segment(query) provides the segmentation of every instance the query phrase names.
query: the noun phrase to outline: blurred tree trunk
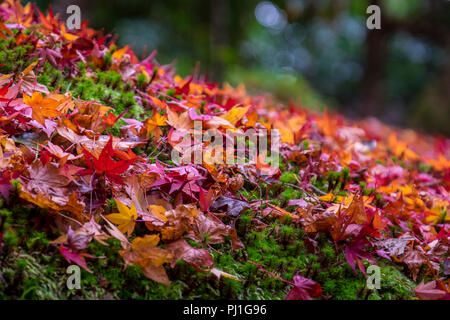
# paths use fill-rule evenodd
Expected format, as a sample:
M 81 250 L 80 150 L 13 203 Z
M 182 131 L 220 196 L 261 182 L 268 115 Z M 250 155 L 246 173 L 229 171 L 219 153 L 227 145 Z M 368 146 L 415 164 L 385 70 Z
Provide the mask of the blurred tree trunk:
M 229 0 L 210 0 L 210 30 L 211 44 L 210 53 L 211 57 L 210 59 L 211 63 L 209 75 L 212 81 L 221 81 L 223 78 L 224 68 L 224 64 L 222 60 L 222 51 L 225 46 L 227 46 L 229 40 L 228 33 L 228 28 L 227 24 L 229 12 Z
M 359 107 L 360 113 L 365 116 L 372 115 L 379 115 L 382 111 L 384 93 L 383 80 L 387 52 L 387 38 L 386 27 L 384 24 L 383 14 L 381 14 L 381 29 L 368 30 L 366 39 L 364 65 L 364 70 L 362 86 L 362 100 Z M 380 5 L 379 0 L 373 0 L 370 4 Z

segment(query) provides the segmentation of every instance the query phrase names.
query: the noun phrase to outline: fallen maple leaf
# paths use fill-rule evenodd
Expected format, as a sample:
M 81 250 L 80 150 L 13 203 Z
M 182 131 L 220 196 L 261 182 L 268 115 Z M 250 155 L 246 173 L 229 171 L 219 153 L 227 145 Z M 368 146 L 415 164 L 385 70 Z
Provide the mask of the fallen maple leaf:
M 66 211 L 72 213 L 77 220 L 81 221 L 85 221 L 89 219 L 89 217 L 83 213 L 84 209 L 84 203 L 80 203 L 77 196 L 75 192 L 71 193 L 70 197 L 53 197 L 49 195 L 41 193 L 34 194 L 30 192 L 24 188 L 20 188 L 19 193 L 19 197 L 44 209 L 46 209 L 52 212 L 57 213 L 62 211 Z
M 361 259 L 367 260 L 373 263 L 376 263 L 369 252 L 365 250 L 366 245 L 370 243 L 366 239 L 360 238 L 362 239 L 356 239 L 345 247 L 345 254 L 347 262 L 349 263 L 354 272 L 356 272 L 355 267 L 355 263 L 357 263 L 359 268 L 364 275 L 366 274 L 364 265 Z
M 423 279 L 422 281 L 416 288 L 415 292 L 416 296 L 423 300 L 450 300 L 450 292 L 447 291 L 442 283 L 438 280 L 434 280 L 424 284 L 424 283 Z
M 152 117 L 153 118 L 148 118 L 145 122 L 144 124 L 147 131 L 147 137 L 149 137 L 151 133 L 153 135 L 155 139 L 159 139 L 162 133 L 160 127 L 166 125 L 167 118 L 166 116 L 162 116 L 157 112 L 156 111 Z
M 135 221 L 137 218 L 137 212 L 133 203 L 130 209 L 119 200 L 115 199 L 116 204 L 119 211 L 119 213 L 115 213 L 104 216 L 111 222 L 118 225 L 118 228 L 122 233 L 130 235 L 134 231 L 135 225 Z
M 196 218 L 193 224 L 191 224 L 191 230 L 187 233 L 185 237 L 193 240 L 197 242 L 201 243 L 205 242 L 211 244 L 216 244 L 224 242 L 224 237 L 230 234 L 230 228 L 219 220 L 203 213 L 199 213 Z
M 167 250 L 173 253 L 173 257 L 171 263 L 171 265 L 173 268 L 178 260 L 183 260 L 193 266 L 197 271 L 201 272 L 208 271 L 213 265 L 212 256 L 204 249 L 198 249 L 191 247 L 184 239 L 180 239 L 171 243 L 167 246 Z
M 58 249 L 59 249 L 59 251 L 69 263 L 73 262 L 75 263 L 90 273 L 92 273 L 92 271 L 88 269 L 85 259 L 85 257 L 93 258 L 92 257 L 94 256 L 85 253 L 73 252 L 70 248 L 63 245 L 60 245 Z
M 186 231 L 190 230 L 191 226 L 194 222 L 198 214 L 198 209 L 193 205 L 178 205 L 175 209 L 169 210 L 164 213 L 166 219 L 158 219 L 158 224 L 156 225 L 152 222 L 146 222 L 146 226 L 147 226 L 149 230 L 156 230 L 161 232 L 161 236 L 163 240 L 175 240 L 180 238 Z M 154 207 L 152 212 L 156 213 L 157 212 Z
M 215 200 L 210 207 L 211 210 L 215 212 L 219 212 L 225 210 L 225 212 L 229 215 L 233 217 L 237 217 L 240 213 L 240 212 L 249 207 L 249 204 L 243 201 L 231 198 L 224 196 L 222 196 Z
M 232 124 L 234 126 L 242 119 L 247 112 L 249 108 L 250 107 L 233 107 L 233 108 L 229 110 L 226 114 L 221 117 L 226 120 Z
M 398 260 L 406 264 L 411 272 L 413 280 L 417 280 L 416 279 L 423 264 L 427 261 L 426 257 L 424 253 L 419 251 L 414 248 L 408 247 L 406 247 L 404 253 L 400 256 Z
M 127 265 L 135 264 L 141 267 L 144 274 L 151 279 L 169 286 L 170 282 L 164 269 L 163 264 L 171 261 L 172 255 L 169 250 L 167 250 L 157 247 L 160 239 L 158 235 L 147 235 L 143 237 L 138 237 L 133 240 L 131 248 L 119 251 Z
M 113 182 L 119 184 L 125 184 L 120 176 L 120 175 L 128 169 L 130 165 L 134 164 L 135 159 L 118 161 L 113 160 L 114 152 L 112 145 L 112 141 L 113 139 L 111 135 L 105 147 L 102 150 L 98 159 L 85 149 L 83 149 L 84 155 L 85 155 L 86 163 L 89 168 L 78 173 L 81 175 L 85 175 L 94 173 L 101 174 L 105 173 L 105 176 Z
M 60 105 L 58 101 L 50 98 L 44 98 L 40 92 L 33 92 L 31 97 L 25 94 L 24 93 L 23 99 L 24 103 L 32 108 L 32 118 L 41 124 L 45 126 L 45 118 L 60 116 L 60 112 L 56 108 Z
M 294 286 L 289 292 L 286 297 L 286 300 L 312 300 L 312 298 L 320 296 L 322 294 L 322 290 L 320 284 L 310 279 L 303 277 L 299 275 L 295 275 L 293 278 L 294 282 Z

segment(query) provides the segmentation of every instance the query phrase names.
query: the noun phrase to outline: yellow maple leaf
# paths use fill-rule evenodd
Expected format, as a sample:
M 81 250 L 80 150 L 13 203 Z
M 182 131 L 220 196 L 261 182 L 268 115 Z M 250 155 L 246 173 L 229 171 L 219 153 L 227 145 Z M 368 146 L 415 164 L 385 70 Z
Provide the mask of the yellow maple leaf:
M 127 233 L 129 236 L 133 232 L 135 225 L 135 221 L 137 218 L 137 211 L 134 204 L 129 208 L 119 200 L 115 199 L 119 212 L 120 213 L 116 213 L 110 214 L 105 216 L 108 220 L 117 225 L 119 230 L 123 233 Z
M 159 113 L 155 113 L 152 117 L 153 118 L 148 118 L 145 122 L 145 126 L 147 130 L 147 137 L 151 134 L 153 134 L 157 139 L 161 136 L 162 132 L 160 128 L 158 127 L 166 125 L 166 123 L 167 117 L 165 116 L 160 115 Z
M 117 50 L 113 53 L 112 57 L 117 60 L 121 60 L 124 54 L 127 53 L 128 50 L 128 46 L 126 46 L 122 48 L 118 50 Z
M 66 29 L 65 25 L 63 22 L 61 25 L 61 33 L 63 37 L 67 40 L 72 41 L 74 41 L 79 38 L 75 35 L 67 32 Z
M 146 235 L 143 237 L 136 237 L 132 243 L 132 247 L 119 251 L 127 266 L 128 265 L 135 264 L 141 267 L 144 274 L 149 278 L 160 283 L 170 286 L 170 281 L 163 266 L 163 264 L 171 261 L 174 255 L 168 251 L 157 246 L 160 240 L 159 235 Z
M 140 253 L 145 259 L 150 259 L 151 263 L 157 266 L 160 266 L 165 263 L 170 262 L 172 255 L 168 252 L 160 248 L 156 248 L 160 240 L 159 235 L 146 235 L 143 237 L 138 237 L 133 240 L 132 245 L 132 249 Z
M 165 216 L 165 212 L 167 211 L 163 206 L 159 205 L 149 205 L 148 208 L 149 211 L 158 218 L 162 221 L 167 222 L 168 220 L 169 219 Z
M 22 76 L 24 76 L 31 72 L 37 64 L 38 62 L 38 60 L 35 61 L 28 66 L 22 73 Z
M 448 203 L 444 200 L 439 199 L 435 199 L 433 202 L 433 207 L 429 210 L 426 211 L 426 217 L 425 222 L 428 223 L 432 224 L 445 223 L 449 223 L 450 221 L 450 216 L 448 213 Z
M 333 192 L 329 192 L 329 193 L 319 198 L 319 200 L 324 201 L 330 202 L 336 197 L 331 193 Z
M 277 127 L 277 129 L 280 133 L 281 137 L 281 143 L 294 144 L 294 133 L 289 129 L 285 127 Z
M 237 122 L 241 120 L 247 112 L 249 108 L 248 106 L 246 107 L 234 107 L 231 109 L 225 114 L 220 117 L 230 122 L 233 126 L 235 126 Z
M 50 117 L 56 117 L 61 113 L 57 109 L 60 103 L 56 100 L 51 98 L 44 98 L 40 92 L 33 92 L 31 97 L 25 94 L 23 95 L 23 99 L 24 103 L 32 108 L 32 118 L 38 122 L 43 125 L 45 124 L 45 118 Z

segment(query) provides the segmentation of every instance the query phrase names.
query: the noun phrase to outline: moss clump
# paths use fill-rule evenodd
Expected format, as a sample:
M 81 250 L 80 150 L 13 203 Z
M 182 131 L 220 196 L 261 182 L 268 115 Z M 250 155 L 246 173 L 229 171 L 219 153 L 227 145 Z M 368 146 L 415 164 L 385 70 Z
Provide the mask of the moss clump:
M 14 37 L 11 36 L 5 39 L 0 39 L 0 60 L 2 65 L 0 67 L 0 73 L 8 74 L 11 73 L 19 74 L 29 65 L 33 62 L 36 58 L 31 57 L 31 53 L 34 47 L 30 44 L 27 44 L 19 46 L 16 46 Z
M 64 77 L 62 71 L 55 68 L 47 61 L 43 66 L 43 70 L 37 79 L 39 83 L 46 85 L 49 90 L 53 91 L 58 89 L 63 92 L 71 90 L 73 96 L 88 101 L 95 100 L 103 104 L 114 108 L 114 113 L 117 115 L 127 110 L 127 116 L 138 119 L 142 119 L 145 110 L 135 101 L 135 95 L 132 83 L 124 83 L 120 74 L 114 71 L 100 71 L 88 76 L 85 71 L 86 67 L 84 63 L 79 64 L 79 76 L 72 78 Z
M 292 199 L 296 199 L 301 198 L 302 194 L 302 191 L 300 190 L 295 189 L 291 187 L 287 187 L 281 194 L 281 197 L 286 201 Z
M 281 175 L 280 180 L 283 183 L 295 183 L 296 181 L 294 173 L 290 172 L 285 172 Z

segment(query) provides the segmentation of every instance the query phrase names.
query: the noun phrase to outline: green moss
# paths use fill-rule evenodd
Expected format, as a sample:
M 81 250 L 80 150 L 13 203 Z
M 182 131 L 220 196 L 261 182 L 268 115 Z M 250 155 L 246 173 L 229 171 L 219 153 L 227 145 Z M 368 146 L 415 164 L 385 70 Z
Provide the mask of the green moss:
M 422 163 L 421 162 L 418 166 L 418 168 L 419 172 L 424 173 L 426 173 L 432 170 L 432 166 L 428 164 Z
M 325 243 L 322 247 L 321 250 L 327 260 L 331 260 L 332 261 L 336 259 L 335 251 L 334 247 L 330 244 L 329 243 Z
M 36 59 L 30 55 L 31 51 L 33 50 L 33 46 L 30 44 L 16 46 L 14 36 L 10 36 L 6 39 L 0 39 L 0 60 L 3 65 L 0 68 L 0 73 L 20 73 Z
M 295 183 L 296 181 L 294 174 L 295 173 L 289 172 L 285 172 L 281 175 L 280 180 L 281 182 L 286 183 Z
M 99 71 L 93 74 L 96 75 L 91 78 L 86 76 L 86 65 L 82 63 L 78 63 L 79 75 L 73 78 L 69 78 L 63 77 L 61 71 L 55 68 L 47 61 L 43 67 L 43 72 L 41 72 L 38 78 L 38 82 L 47 86 L 51 92 L 59 88 L 63 91 L 71 91 L 73 96 L 88 101 L 95 100 L 114 109 L 116 116 L 126 110 L 128 111 L 127 116 L 140 119 L 144 112 L 143 108 L 137 104 L 134 98 L 134 91 L 131 90 L 132 86 L 130 83 L 124 83 L 120 74 L 113 71 Z
M 302 195 L 302 194 L 301 190 L 298 190 L 291 187 L 289 187 L 283 191 L 281 195 L 282 199 L 287 200 L 293 199 L 297 199 L 301 197 Z

